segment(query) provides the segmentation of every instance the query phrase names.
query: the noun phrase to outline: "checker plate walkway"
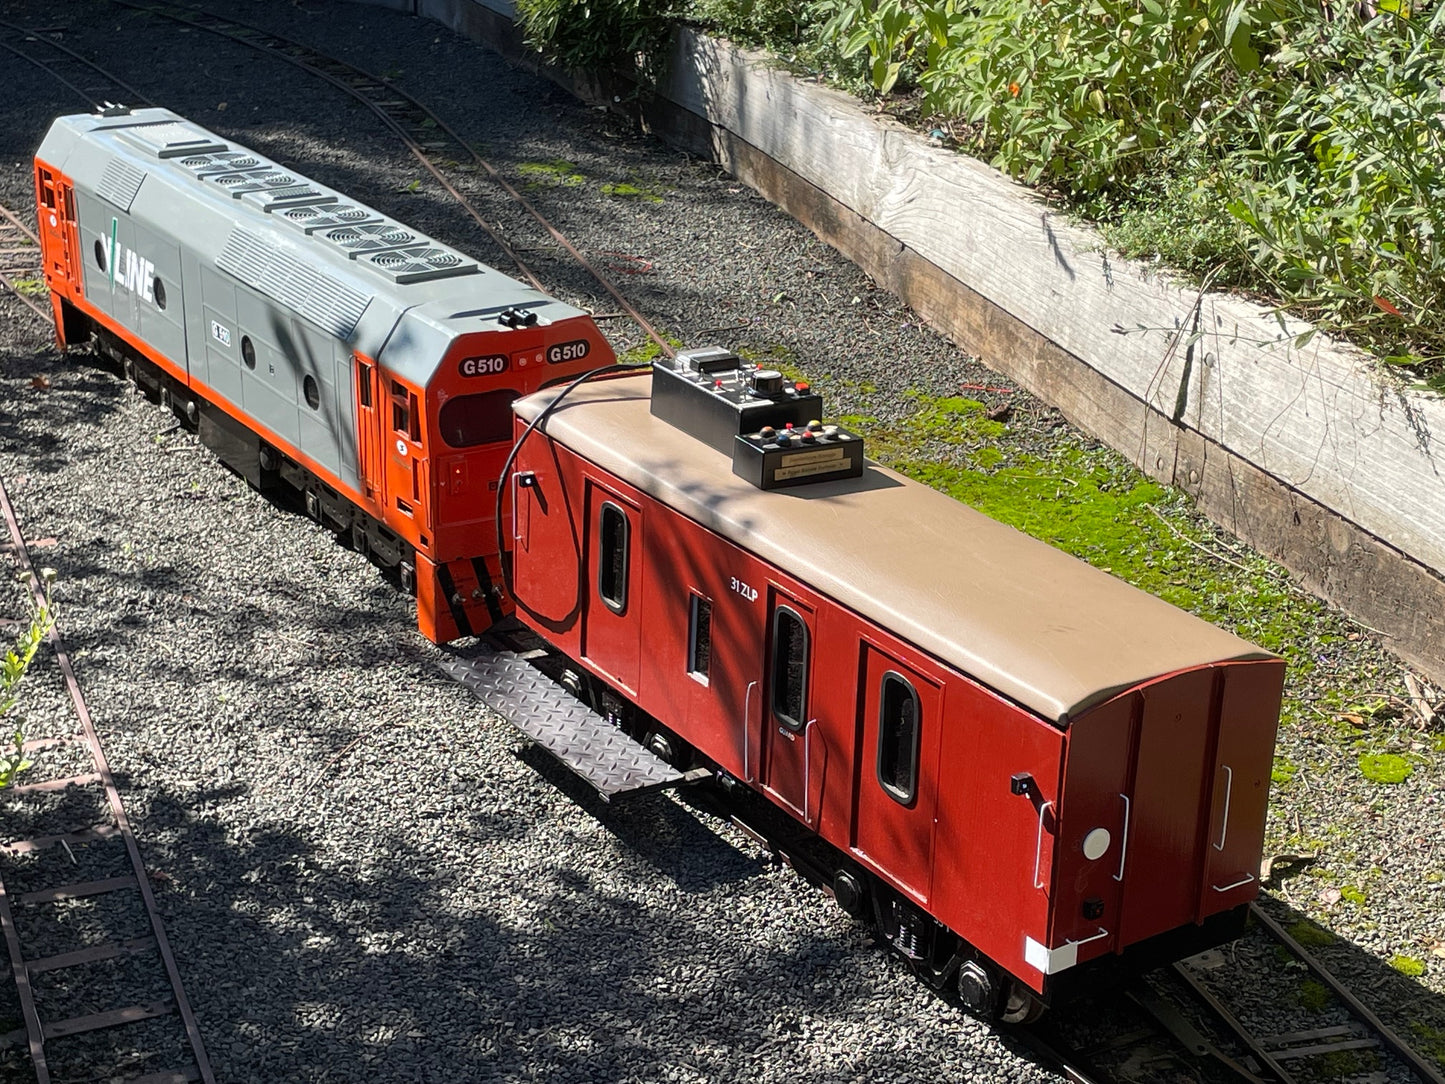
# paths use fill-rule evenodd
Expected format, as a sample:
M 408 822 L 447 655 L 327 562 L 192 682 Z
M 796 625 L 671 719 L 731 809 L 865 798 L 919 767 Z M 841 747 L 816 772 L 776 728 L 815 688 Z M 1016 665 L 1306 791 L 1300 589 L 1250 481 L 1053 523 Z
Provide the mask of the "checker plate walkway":
M 514 652 L 485 650 L 473 658 L 450 658 L 438 664 L 442 670 L 484 700 L 490 707 L 598 791 L 605 801 L 623 793 L 689 783 L 711 775 L 705 768 L 686 772 L 673 768 L 581 702 Z

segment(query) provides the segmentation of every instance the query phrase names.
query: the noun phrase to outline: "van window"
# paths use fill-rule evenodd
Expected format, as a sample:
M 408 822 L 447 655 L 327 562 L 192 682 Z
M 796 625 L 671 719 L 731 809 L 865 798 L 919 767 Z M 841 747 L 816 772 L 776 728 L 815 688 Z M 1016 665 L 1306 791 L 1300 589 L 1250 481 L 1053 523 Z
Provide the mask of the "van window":
M 882 676 L 879 699 L 879 740 L 877 762 L 877 778 L 884 791 L 901 804 L 910 805 L 916 796 L 919 754 L 920 705 L 917 693 L 909 681 L 897 672 L 889 671 Z
M 712 602 L 693 591 L 690 595 L 689 630 L 687 669 L 689 675 L 703 684 L 708 684 L 711 658 L 711 622 Z
M 772 654 L 771 693 L 773 715 L 784 725 L 795 730 L 803 728 L 806 717 L 808 656 L 809 652 L 808 630 L 801 616 L 787 606 L 779 606 L 774 613 Z
M 609 609 L 620 614 L 626 609 L 627 599 L 630 529 L 628 517 L 620 507 L 610 502 L 603 502 L 599 517 L 599 555 L 597 589 L 600 598 Z

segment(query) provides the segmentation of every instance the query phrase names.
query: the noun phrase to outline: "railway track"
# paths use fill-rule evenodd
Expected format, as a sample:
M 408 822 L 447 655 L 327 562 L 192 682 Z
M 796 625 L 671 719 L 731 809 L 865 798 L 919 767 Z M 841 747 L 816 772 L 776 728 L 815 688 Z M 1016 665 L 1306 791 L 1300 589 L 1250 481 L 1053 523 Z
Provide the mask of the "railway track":
M 48 307 L 40 304 L 36 297 L 44 292 L 42 257 L 38 236 L 13 212 L 0 204 L 0 283 L 45 322 L 51 323 L 52 315 Z
M 1242 1082 L 1249 1084 L 1299 1084 L 1328 1079 L 1354 1084 L 1397 1084 L 1410 1079 L 1426 1084 L 1445 1084 L 1440 1068 L 1409 1045 L 1258 903 L 1251 906 L 1257 936 L 1286 953 L 1291 964 L 1329 991 L 1329 999 L 1316 1005 L 1314 1015 L 1326 1013 L 1332 1023 L 1264 1035 L 1247 1025 L 1237 999 L 1241 991 L 1210 979 L 1213 968 L 1222 958 L 1220 952 L 1206 953 L 1142 976 L 1128 987 L 1125 995 L 1136 1012 L 1138 1027 L 1126 1028 L 1102 1043 L 1078 1043 L 1050 1023 L 1022 1035 L 1023 1041 L 1079 1084 L 1135 1080 L 1168 1064 L 1198 1080 Z
M 0 29 L 12 37 L 10 41 L 0 40 L 0 49 L 40 69 L 82 98 L 95 110 L 112 103 L 147 105 L 153 104 L 142 92 L 57 39 L 58 29 L 32 29 L 0 19 Z
M 52 622 L 48 639 L 73 712 L 72 731 L 33 738 L 24 745 L 27 752 L 45 751 L 42 764 L 64 773 L 37 781 L 28 773 L 23 784 L 0 792 L 6 811 L 5 841 L 0 846 L 0 922 L 24 1020 L 24 1029 L 2 1038 L 27 1045 L 37 1084 L 49 1084 L 53 1073 L 68 1078 L 111 1078 L 118 1071 L 146 1084 L 215 1080 L 160 914 L 154 890 L 59 627 Z M 0 504 L 9 537 L 2 547 L 28 581 L 36 607 L 46 605 L 46 595 L 6 489 L 0 481 Z M 150 1027 L 141 1042 L 115 1034 L 169 1019 L 175 1033 L 165 1037 Z M 162 1051 L 178 1060 L 159 1067 L 142 1050 Z M 101 1032 L 111 1041 L 95 1042 Z

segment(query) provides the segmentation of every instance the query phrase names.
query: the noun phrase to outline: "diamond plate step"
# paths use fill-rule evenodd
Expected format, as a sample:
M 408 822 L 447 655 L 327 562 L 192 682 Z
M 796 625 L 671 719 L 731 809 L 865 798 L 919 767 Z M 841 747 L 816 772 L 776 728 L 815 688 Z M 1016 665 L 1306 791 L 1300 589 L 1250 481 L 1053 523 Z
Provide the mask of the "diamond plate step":
M 704 768 L 685 773 L 670 766 L 581 702 L 513 651 L 485 652 L 473 658 L 450 658 L 438 663 L 441 670 L 473 692 L 504 718 L 599 792 L 604 801 L 623 793 L 694 782 L 711 774 Z

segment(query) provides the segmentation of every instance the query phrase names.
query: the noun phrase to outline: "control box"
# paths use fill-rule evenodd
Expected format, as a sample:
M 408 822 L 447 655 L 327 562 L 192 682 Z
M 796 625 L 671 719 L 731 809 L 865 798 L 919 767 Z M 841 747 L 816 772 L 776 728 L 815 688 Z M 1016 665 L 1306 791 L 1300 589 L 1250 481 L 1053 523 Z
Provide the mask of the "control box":
M 650 413 L 732 458 L 734 473 L 765 489 L 862 476 L 864 445 L 862 438 L 837 426 L 821 423 L 823 401 L 806 382 L 790 380 L 778 371 L 747 363 L 723 348 L 712 347 L 680 352 L 671 360 L 654 363 Z
M 822 399 L 804 382 L 791 382 L 779 372 L 746 364 L 735 354 L 715 346 L 677 353 L 674 359 L 654 363 L 650 413 L 724 453 L 732 456 L 735 437 L 743 433 L 756 432 L 767 426 L 780 429 L 791 423 L 798 428 L 822 415 Z
M 822 423 L 815 420 L 802 427 L 787 426 L 782 429 L 767 426 L 757 432 L 737 436 L 734 443 L 733 472 L 765 490 L 810 483 L 860 477 L 863 470 L 864 442 L 862 438 L 835 425 Z

